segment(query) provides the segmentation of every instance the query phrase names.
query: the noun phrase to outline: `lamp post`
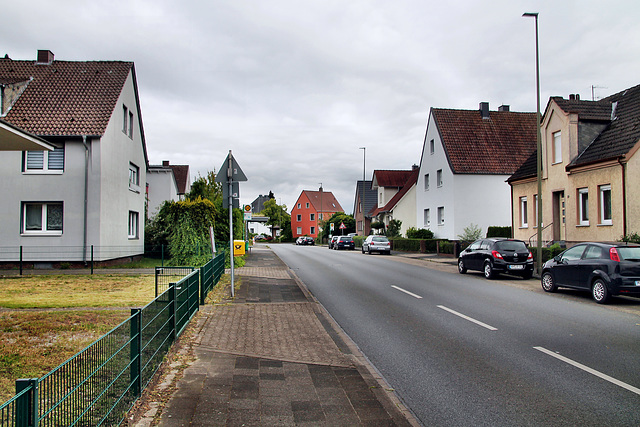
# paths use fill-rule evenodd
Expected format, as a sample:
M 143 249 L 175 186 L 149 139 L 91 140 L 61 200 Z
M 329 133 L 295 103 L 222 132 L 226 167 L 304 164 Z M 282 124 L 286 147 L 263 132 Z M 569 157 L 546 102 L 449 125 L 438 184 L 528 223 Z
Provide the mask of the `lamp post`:
M 360 147 L 363 151 L 363 172 L 362 191 L 361 208 L 363 221 L 362 222 L 363 229 L 362 230 L 362 236 L 365 236 L 366 229 L 365 198 L 365 187 L 366 165 L 366 147 Z
M 316 235 L 320 237 L 320 227 L 319 227 L 322 214 L 323 204 L 323 188 L 322 183 L 319 183 L 320 187 L 319 189 L 320 193 L 320 208 L 316 221 L 317 221 L 316 230 Z
M 542 270 L 542 185 L 542 148 L 541 139 L 540 116 L 540 91 L 539 68 L 539 56 L 538 33 L 538 13 L 524 13 L 522 17 L 533 17 L 535 21 L 536 53 L 536 79 L 537 101 L 536 129 L 537 131 L 537 192 L 538 190 L 537 199 L 537 271 L 539 275 Z

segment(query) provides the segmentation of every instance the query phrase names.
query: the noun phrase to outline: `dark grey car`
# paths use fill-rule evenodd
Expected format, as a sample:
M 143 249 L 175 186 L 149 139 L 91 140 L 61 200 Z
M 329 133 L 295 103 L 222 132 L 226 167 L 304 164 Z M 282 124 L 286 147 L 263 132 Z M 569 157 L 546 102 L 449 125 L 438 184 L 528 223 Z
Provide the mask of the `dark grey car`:
M 493 278 L 500 273 L 507 273 L 517 275 L 527 279 L 532 278 L 533 268 L 533 257 L 523 241 L 513 239 L 499 238 L 488 238 L 475 241 L 461 253 L 458 259 L 458 269 L 459 273 L 463 274 L 470 270 L 482 271 L 487 279 Z

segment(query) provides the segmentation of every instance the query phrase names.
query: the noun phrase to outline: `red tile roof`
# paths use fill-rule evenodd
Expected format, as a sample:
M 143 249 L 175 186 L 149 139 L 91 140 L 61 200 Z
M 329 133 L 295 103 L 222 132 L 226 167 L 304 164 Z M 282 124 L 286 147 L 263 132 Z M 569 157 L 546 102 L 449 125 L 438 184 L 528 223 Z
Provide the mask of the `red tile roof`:
M 399 188 L 403 186 L 412 172 L 412 170 L 374 170 L 374 180 L 375 184 L 379 187 L 397 187 Z
M 17 98 L 4 119 L 26 131 L 41 136 L 93 135 L 102 136 L 111 117 L 125 82 L 133 67 L 133 62 L 104 61 L 88 62 L 54 61 L 49 64 L 37 64 L 36 61 L 15 60 L 0 57 L 0 84 L 18 84 L 25 89 Z
M 530 155 L 536 149 L 536 114 L 505 111 L 489 111 L 489 118 L 483 118 L 479 110 L 460 110 L 431 108 L 431 111 L 440 134 L 452 172 L 459 174 L 512 174 Z
M 173 171 L 178 189 L 178 194 L 186 194 L 187 187 L 189 175 L 189 165 L 168 165 Z
M 419 174 L 419 169 L 415 167 L 415 169 L 405 172 L 409 172 L 406 180 L 403 184 L 401 188 L 389 201 L 384 207 L 380 207 L 371 212 L 371 216 L 375 216 L 382 212 L 387 212 L 392 210 L 403 196 L 416 184 Z
M 332 192 L 326 191 L 314 191 L 304 190 L 303 193 L 305 193 L 316 211 L 319 212 L 344 212 L 344 210 L 339 203 L 335 197 Z

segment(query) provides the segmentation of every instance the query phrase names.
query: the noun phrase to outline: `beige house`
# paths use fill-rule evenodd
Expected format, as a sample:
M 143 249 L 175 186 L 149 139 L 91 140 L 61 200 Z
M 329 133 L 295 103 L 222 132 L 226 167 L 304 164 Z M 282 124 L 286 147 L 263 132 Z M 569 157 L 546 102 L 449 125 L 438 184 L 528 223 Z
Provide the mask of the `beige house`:
M 391 220 L 401 220 L 400 234 L 405 235 L 408 228 L 416 227 L 416 193 L 415 188 L 419 170 L 418 166 L 414 165 L 411 170 L 374 170 L 371 187 L 377 194 L 377 205 L 370 213 L 373 222 L 380 222 L 384 224 L 385 228 L 389 226 Z
M 555 242 L 565 243 L 569 246 L 581 241 L 615 241 L 628 234 L 640 232 L 640 197 L 636 190 L 640 184 L 640 155 L 636 154 L 640 145 L 640 85 L 597 101 L 581 101 L 578 95 L 571 95 L 568 100 L 561 97 L 551 97 L 541 121 L 542 155 L 542 239 L 545 246 Z M 536 152 L 508 179 L 512 189 L 512 212 L 514 237 L 536 244 L 537 232 L 537 193 Z

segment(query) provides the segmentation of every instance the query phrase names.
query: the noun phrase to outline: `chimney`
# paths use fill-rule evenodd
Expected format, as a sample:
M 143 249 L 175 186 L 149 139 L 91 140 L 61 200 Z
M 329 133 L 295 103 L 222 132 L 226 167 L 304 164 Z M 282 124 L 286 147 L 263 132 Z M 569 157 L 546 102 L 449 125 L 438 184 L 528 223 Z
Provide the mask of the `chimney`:
M 485 119 L 489 119 L 489 103 L 487 102 L 482 102 L 479 104 L 479 108 L 482 118 Z
M 36 63 L 39 64 L 51 64 L 54 60 L 54 54 L 49 50 L 38 50 L 37 53 L 37 59 Z
M 419 165 L 414 164 L 413 166 L 412 164 L 412 170 L 414 170 L 414 171 L 419 169 Z
M 570 94 L 569 96 L 569 100 L 574 100 L 579 101 L 580 99 L 580 95 L 578 94 Z
M 498 111 L 509 112 L 510 110 L 510 106 L 508 105 L 503 105 L 505 104 L 501 105 L 498 109 Z
M 319 192 L 323 192 L 323 187 L 321 186 L 320 185 Z
M 170 162 L 171 161 L 165 160 L 163 160 L 162 165 L 162 166 L 166 167 L 169 166 Z

